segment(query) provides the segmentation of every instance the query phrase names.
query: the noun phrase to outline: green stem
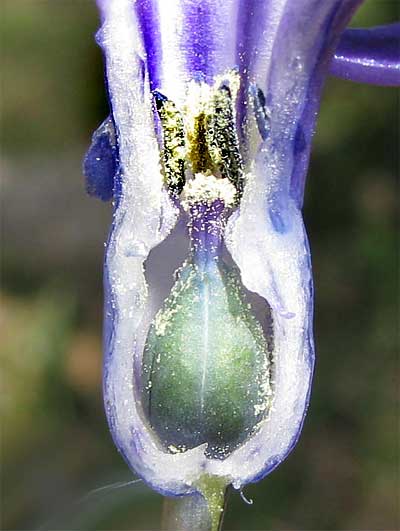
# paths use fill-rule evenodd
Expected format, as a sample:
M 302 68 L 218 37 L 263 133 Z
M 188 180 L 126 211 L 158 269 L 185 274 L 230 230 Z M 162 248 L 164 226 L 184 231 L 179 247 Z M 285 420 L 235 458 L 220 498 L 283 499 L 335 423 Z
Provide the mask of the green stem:
M 164 502 L 162 518 L 162 531 L 221 531 L 223 518 L 226 507 L 226 483 L 210 486 L 210 482 L 206 482 L 200 486 L 203 494 L 195 494 L 181 497 L 165 498 Z

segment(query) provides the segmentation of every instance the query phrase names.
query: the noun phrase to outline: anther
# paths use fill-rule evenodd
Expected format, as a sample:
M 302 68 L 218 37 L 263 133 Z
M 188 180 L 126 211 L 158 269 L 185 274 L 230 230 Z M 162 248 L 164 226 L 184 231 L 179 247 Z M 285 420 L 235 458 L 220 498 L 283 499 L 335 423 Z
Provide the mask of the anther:
M 253 84 L 250 88 L 250 94 L 253 106 L 254 114 L 259 132 L 262 139 L 264 140 L 268 137 L 270 130 L 270 118 L 267 113 L 266 108 L 266 103 L 265 96 L 263 92 L 257 85 Z
M 162 155 L 166 186 L 173 196 L 178 196 L 182 190 L 185 183 L 185 160 L 186 156 L 185 149 L 185 136 L 183 118 L 173 102 L 169 100 L 159 92 L 155 90 L 154 95 L 156 106 L 160 119 L 162 127 L 164 148 Z

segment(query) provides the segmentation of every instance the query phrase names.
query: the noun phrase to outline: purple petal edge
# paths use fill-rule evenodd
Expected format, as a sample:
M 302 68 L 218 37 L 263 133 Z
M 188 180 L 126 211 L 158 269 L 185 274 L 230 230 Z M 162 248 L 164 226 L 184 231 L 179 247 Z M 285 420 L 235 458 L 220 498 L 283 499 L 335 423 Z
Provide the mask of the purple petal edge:
M 343 33 L 330 68 L 330 73 L 337 77 L 357 82 L 385 86 L 400 86 L 400 22 L 384 26 L 379 26 L 367 29 L 348 29 Z
M 326 20 L 322 38 L 319 44 L 319 48 L 316 52 L 317 61 L 313 70 L 310 74 L 309 82 L 305 96 L 305 100 L 301 116 L 297 124 L 293 147 L 294 159 L 293 171 L 291 176 L 290 193 L 300 208 L 302 209 L 306 177 L 308 169 L 311 146 L 311 142 L 315 129 L 323 86 L 329 69 L 329 65 L 342 33 L 356 10 L 365 0 L 351 0 L 347 2 L 343 1 L 334 4 L 331 14 Z

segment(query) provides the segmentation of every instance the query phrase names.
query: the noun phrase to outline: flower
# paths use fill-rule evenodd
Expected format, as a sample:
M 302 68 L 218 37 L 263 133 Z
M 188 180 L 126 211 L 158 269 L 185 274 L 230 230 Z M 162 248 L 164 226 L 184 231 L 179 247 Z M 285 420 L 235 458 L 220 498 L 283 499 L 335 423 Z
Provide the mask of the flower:
M 306 173 L 321 91 L 329 69 L 340 77 L 383 84 L 399 83 L 399 66 L 392 43 L 400 28 L 343 31 L 361 0 L 247 0 L 205 1 L 98 0 L 103 22 L 96 39 L 104 51 L 111 115 L 95 134 L 85 164 L 89 192 L 104 199 L 114 198 L 114 216 L 106 251 L 105 268 L 104 396 L 107 416 L 114 442 L 128 463 L 151 487 L 166 495 L 183 495 L 202 490 L 205 477 L 215 477 L 237 488 L 262 478 L 282 462 L 298 441 L 309 401 L 314 365 L 314 351 L 312 327 L 313 293 L 310 254 L 301 213 Z M 144 271 L 150 252 L 175 232 L 186 209 L 193 247 L 165 304 L 158 303 Z M 256 294 L 271 313 L 268 332 L 245 303 L 245 292 Z M 233 273 L 226 271 L 220 262 L 222 240 L 234 263 Z M 207 355 L 216 381 L 209 385 L 211 371 L 199 371 Z

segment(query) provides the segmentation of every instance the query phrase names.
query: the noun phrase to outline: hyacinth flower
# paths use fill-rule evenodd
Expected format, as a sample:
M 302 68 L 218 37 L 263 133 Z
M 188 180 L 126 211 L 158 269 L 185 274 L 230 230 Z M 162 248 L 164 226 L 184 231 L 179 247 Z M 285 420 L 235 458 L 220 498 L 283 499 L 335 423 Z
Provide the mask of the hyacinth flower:
M 266 476 L 284 460 L 299 438 L 308 405 L 314 368 L 312 275 L 309 248 L 301 212 L 310 149 L 323 83 L 329 72 L 346 79 L 383 85 L 400 85 L 399 25 L 361 30 L 345 29 L 361 0 L 203 0 L 97 0 L 103 22 L 96 38 L 104 53 L 110 115 L 96 131 L 84 163 L 88 193 L 113 202 L 113 219 L 105 256 L 104 390 L 105 408 L 114 442 L 132 470 L 159 493 L 181 499 L 168 526 L 179 529 L 217 528 L 222 512 L 225 489 L 231 484 L 237 490 Z M 179 260 L 172 268 L 171 256 Z

